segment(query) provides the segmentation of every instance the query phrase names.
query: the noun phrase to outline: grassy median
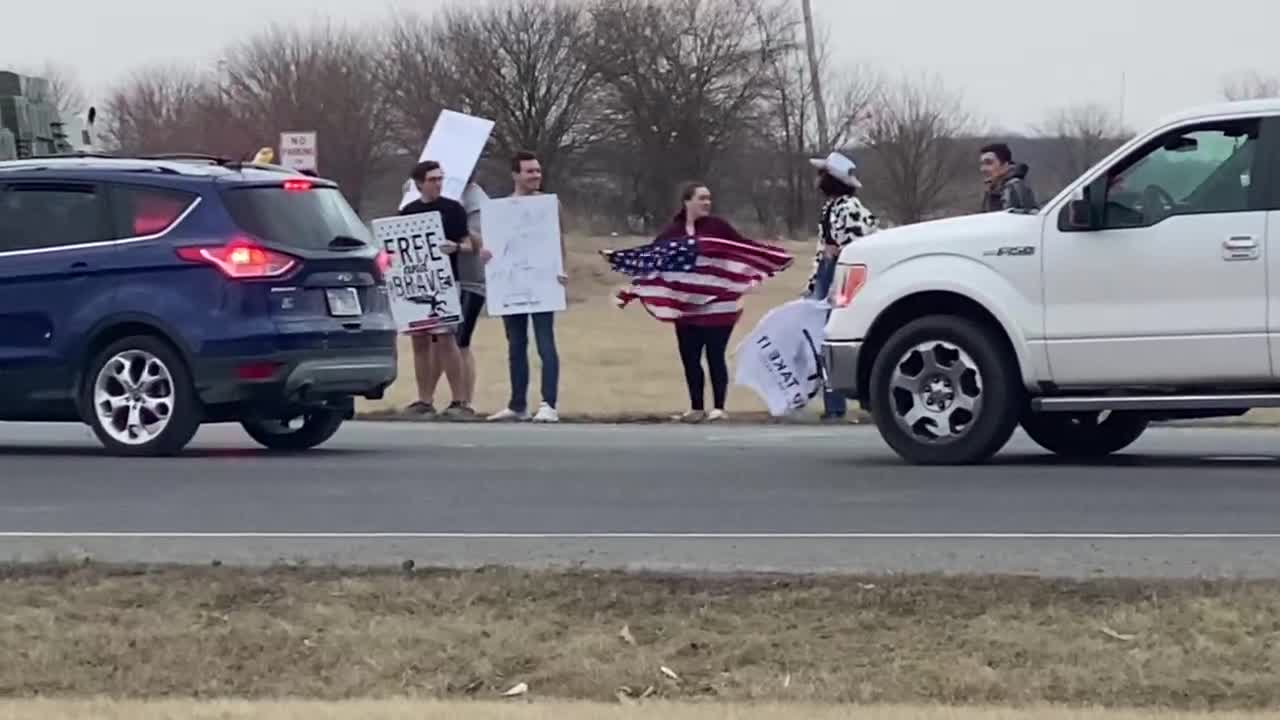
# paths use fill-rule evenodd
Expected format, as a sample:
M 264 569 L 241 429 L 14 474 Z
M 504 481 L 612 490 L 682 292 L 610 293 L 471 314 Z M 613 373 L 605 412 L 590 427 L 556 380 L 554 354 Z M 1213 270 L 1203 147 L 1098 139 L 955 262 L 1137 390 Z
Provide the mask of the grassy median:
M 1163 711 L 1121 711 L 1097 709 L 1070 709 L 1036 706 L 1013 709 L 876 706 L 833 706 L 794 704 L 760 704 L 756 705 L 651 703 L 642 707 L 577 703 L 500 704 L 471 702 L 439 703 L 396 700 L 377 702 L 313 703 L 303 702 L 201 702 L 191 701 L 150 703 L 128 702 L 36 702 L 0 703 L 0 718 L 7 720 L 746 720 L 898 720 L 1128 720 L 1248 720 L 1280 717 L 1280 713 L 1182 713 Z
M 289 569 L 178 568 L 150 570 L 15 566 L 0 574 L 0 698 L 237 698 L 493 700 L 524 683 L 523 699 L 620 702 L 665 700 L 893 704 L 1000 705 L 1063 704 L 1079 706 L 1240 709 L 1280 707 L 1280 582 L 1050 581 L 1020 577 L 679 577 L 603 573 L 527 572 L 514 570 L 383 572 Z

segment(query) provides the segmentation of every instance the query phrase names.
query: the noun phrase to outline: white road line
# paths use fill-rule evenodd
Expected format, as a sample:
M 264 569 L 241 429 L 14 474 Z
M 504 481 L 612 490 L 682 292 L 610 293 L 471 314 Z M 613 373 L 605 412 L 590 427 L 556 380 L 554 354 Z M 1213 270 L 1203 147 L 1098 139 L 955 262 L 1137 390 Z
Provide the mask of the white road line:
M 194 539 L 257 540 L 995 540 L 999 541 L 1054 540 L 1086 541 L 1093 540 L 1177 540 L 1200 541 L 1235 540 L 1280 540 L 1280 533 L 1088 533 L 993 533 L 971 532 L 904 533 L 846 532 L 816 533 L 728 533 L 690 532 L 684 533 L 640 532 L 556 533 L 446 532 L 131 532 L 123 531 L 101 532 L 12 532 L 0 532 L 0 540 L 67 539 L 158 539 L 171 540 Z

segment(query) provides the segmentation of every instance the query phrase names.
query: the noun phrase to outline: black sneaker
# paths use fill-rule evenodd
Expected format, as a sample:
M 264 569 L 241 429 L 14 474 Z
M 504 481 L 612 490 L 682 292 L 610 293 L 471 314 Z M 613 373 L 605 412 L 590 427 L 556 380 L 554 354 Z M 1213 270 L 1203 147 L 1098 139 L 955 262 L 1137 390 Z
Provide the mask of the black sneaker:
M 407 406 L 406 411 L 411 414 L 426 416 L 436 416 L 437 412 L 432 403 L 417 401 Z
M 452 402 L 445 411 L 445 415 L 450 417 L 465 418 L 475 417 L 476 412 L 469 404 L 460 402 Z

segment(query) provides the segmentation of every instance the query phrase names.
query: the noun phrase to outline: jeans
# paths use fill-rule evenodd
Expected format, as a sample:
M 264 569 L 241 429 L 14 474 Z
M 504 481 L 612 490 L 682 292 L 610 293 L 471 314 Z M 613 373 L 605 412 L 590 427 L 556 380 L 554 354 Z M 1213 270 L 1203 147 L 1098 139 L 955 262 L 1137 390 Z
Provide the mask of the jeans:
M 504 316 L 503 321 L 508 343 L 511 396 L 508 408 L 516 413 L 525 413 L 528 408 L 527 397 L 530 371 L 528 356 L 528 329 L 531 320 L 534 329 L 535 341 L 541 363 L 541 400 L 555 409 L 557 402 L 559 371 L 559 361 L 554 334 L 554 314 L 550 312 Z
M 835 274 L 837 258 L 831 257 L 824 257 L 820 262 L 815 277 L 815 286 L 811 298 L 817 300 L 825 300 L 828 296 Z M 844 417 L 847 413 L 847 400 L 843 395 L 824 388 L 823 398 L 824 402 L 824 417 Z

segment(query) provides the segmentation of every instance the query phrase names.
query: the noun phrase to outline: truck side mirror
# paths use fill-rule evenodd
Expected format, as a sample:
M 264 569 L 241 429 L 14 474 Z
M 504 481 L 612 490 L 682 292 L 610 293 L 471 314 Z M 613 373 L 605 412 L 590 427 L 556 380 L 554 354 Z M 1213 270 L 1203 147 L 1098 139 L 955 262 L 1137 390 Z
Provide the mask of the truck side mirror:
M 1085 187 L 1065 205 L 1059 224 L 1062 230 L 1086 231 L 1097 230 L 1104 226 L 1107 179 L 1105 175 Z
M 1067 210 L 1066 224 L 1069 229 L 1078 230 L 1088 230 L 1092 229 L 1090 221 L 1090 209 L 1088 199 L 1083 198 L 1074 198 L 1068 203 Z

